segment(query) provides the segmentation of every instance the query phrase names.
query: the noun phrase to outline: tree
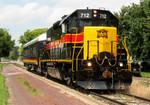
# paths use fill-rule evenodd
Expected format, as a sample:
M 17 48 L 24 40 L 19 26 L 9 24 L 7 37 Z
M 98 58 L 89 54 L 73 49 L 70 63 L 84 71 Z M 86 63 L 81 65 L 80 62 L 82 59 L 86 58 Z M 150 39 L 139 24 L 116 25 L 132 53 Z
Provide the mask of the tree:
M 28 30 L 24 32 L 24 35 L 21 35 L 18 41 L 19 41 L 19 43 L 23 45 L 28 42 L 35 38 L 41 34 L 45 33 L 46 32 L 48 28 L 42 28 L 40 29 L 36 29 L 32 30 L 32 31 L 28 29 Z
M 18 41 L 21 45 L 22 43 L 21 48 L 21 55 L 23 55 L 23 48 L 24 44 L 30 41 L 40 35 L 44 33 L 49 29 L 47 28 L 43 28 L 39 29 L 36 29 L 32 30 L 32 31 L 28 29 L 28 30 L 24 32 L 24 35 L 21 35 Z
M 124 36 L 124 35 L 128 36 L 130 41 L 128 41 L 128 49 L 133 59 L 142 61 L 140 60 L 149 61 L 150 59 L 150 40 L 150 6 L 150 1 L 148 0 L 141 0 L 140 4 L 134 4 L 134 3 L 130 6 L 124 6 L 122 7 L 120 12 L 118 13 L 114 13 L 117 18 L 118 18 L 120 23 L 119 26 L 119 33 L 122 40 Z
M 0 59 L 1 57 L 5 57 L 9 56 L 9 53 L 12 49 L 15 43 L 15 40 L 11 40 L 11 36 L 6 29 L 4 29 L 0 28 Z
M 19 46 L 15 46 L 12 51 L 12 52 L 11 56 L 10 56 L 12 60 L 17 60 L 18 58 L 18 54 Z

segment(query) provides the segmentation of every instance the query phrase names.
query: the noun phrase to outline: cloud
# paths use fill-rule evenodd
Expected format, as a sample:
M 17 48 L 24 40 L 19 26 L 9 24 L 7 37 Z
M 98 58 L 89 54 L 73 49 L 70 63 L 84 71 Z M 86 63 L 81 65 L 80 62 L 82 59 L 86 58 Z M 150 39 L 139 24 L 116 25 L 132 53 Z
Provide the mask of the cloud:
M 9 29 L 9 33 L 11 34 L 14 39 L 18 40 L 19 36 L 24 34 L 23 33 L 28 29 L 32 29 L 39 28 L 51 27 L 53 23 L 54 23 L 58 20 L 60 20 L 63 15 L 66 15 L 71 13 L 77 9 L 84 9 L 87 7 L 97 9 L 100 7 L 103 7 L 111 11 L 111 12 L 120 10 L 120 8 L 124 5 L 129 5 L 131 2 L 138 3 L 141 1 L 139 0 L 114 0 L 89 0 L 43 0 L 23 0 L 22 4 L 17 4 L 16 0 L 13 1 L 16 3 L 10 4 L 5 4 L 0 2 L 0 27 L 4 28 Z
M 42 28 L 47 27 L 48 23 L 47 18 L 52 12 L 50 7 L 46 5 L 41 5 L 37 3 L 33 2 L 35 3 L 28 3 L 23 6 L 17 5 L 8 5 L 1 7 L 0 8 L 0 27 L 8 29 L 10 34 L 11 34 L 13 39 L 16 39 L 16 45 L 17 43 L 18 38 L 19 40 L 19 36 L 23 35 L 24 32 L 28 29 Z
M 49 13 L 46 11 L 51 9 L 49 8 L 51 7 L 45 6 L 39 6 L 39 4 L 37 3 L 29 3 L 31 4 L 27 4 L 22 7 L 18 5 L 10 5 L 3 7 L 0 8 L 0 23 L 7 26 L 8 24 L 13 25 L 19 24 L 21 25 L 26 24 L 33 21 L 40 19 L 47 16 Z

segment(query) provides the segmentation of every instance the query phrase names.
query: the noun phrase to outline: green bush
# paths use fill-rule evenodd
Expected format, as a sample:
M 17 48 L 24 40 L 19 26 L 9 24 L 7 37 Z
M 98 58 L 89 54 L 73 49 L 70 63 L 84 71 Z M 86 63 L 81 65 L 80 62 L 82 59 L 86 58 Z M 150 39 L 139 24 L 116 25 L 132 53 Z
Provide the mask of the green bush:
M 150 78 L 150 72 L 142 72 L 140 73 L 142 77 L 149 78 Z

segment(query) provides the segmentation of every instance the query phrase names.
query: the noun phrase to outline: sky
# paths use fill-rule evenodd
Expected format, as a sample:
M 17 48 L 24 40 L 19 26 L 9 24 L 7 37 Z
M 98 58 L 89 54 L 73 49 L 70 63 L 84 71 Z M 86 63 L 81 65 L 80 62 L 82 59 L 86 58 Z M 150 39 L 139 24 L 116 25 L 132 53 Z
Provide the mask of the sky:
M 20 36 L 24 34 L 25 31 L 29 29 L 31 30 L 39 28 L 50 28 L 56 21 L 61 19 L 62 16 L 67 15 L 71 13 L 77 9 L 86 9 L 88 6 L 90 10 L 91 9 L 95 9 L 104 8 L 112 12 L 119 12 L 122 6 L 126 6 L 131 4 L 132 3 L 139 4 L 140 2 L 140 0 L 0 0 L 0 28 L 4 28 L 8 30 L 12 37 L 12 39 L 15 39 L 15 42 L 17 46 L 19 45 L 18 40 Z

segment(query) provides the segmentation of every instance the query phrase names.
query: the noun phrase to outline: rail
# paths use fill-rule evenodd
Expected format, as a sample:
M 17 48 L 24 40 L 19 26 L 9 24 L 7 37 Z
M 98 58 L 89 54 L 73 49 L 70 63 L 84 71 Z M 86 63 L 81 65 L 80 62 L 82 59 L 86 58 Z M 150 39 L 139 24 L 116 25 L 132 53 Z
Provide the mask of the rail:
M 106 95 L 102 95 L 94 92 L 90 92 L 90 94 L 94 96 L 94 97 L 97 96 L 97 99 L 103 100 L 105 104 L 106 103 L 113 105 L 111 104 L 116 105 L 127 105 L 132 104 L 137 105 L 141 105 L 145 104 L 146 105 L 150 105 L 150 100 L 148 99 L 146 99 L 142 97 L 137 96 L 122 92 L 118 94 L 117 93 L 115 94 L 111 94 L 104 96 Z
M 90 92 L 91 95 L 99 96 L 97 97 L 108 102 L 108 104 L 117 105 L 126 105 L 126 104 L 115 100 L 101 95 L 94 92 Z
M 150 105 L 150 100 L 145 98 L 133 95 L 125 93 L 121 93 L 121 94 L 132 97 L 138 99 L 148 102 Z

